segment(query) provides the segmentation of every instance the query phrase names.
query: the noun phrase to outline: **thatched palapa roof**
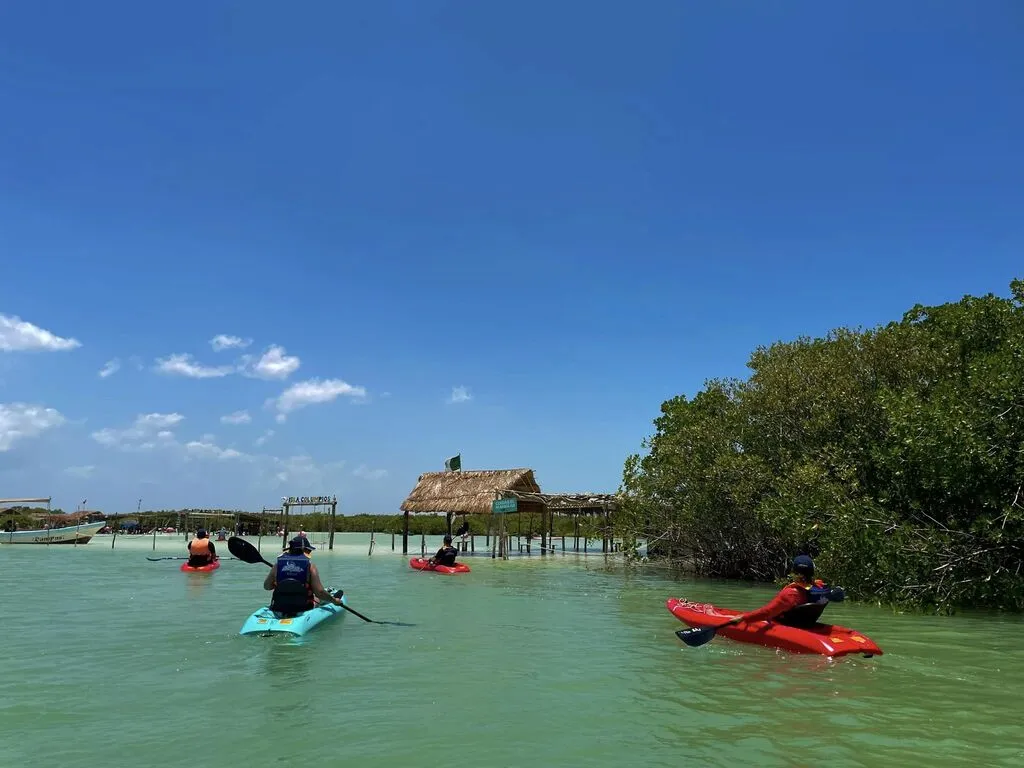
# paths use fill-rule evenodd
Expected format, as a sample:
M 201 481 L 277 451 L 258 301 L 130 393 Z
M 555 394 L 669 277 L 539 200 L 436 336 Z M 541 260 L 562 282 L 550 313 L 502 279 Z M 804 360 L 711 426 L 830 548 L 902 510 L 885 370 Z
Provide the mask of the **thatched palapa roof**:
M 528 494 L 541 492 L 532 470 L 527 468 L 519 469 L 430 472 L 421 474 L 414 489 L 400 507 L 402 511 L 415 513 L 491 514 L 491 502 L 496 498 L 516 492 Z M 542 505 L 539 501 L 531 500 L 519 503 L 519 511 L 541 511 Z

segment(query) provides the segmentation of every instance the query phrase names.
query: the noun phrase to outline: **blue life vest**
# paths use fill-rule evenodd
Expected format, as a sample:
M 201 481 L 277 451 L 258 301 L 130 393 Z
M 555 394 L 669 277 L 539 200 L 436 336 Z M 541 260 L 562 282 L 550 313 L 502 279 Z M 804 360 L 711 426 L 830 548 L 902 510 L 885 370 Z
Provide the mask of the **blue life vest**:
M 287 553 L 277 557 L 275 575 L 277 583 L 280 584 L 285 581 L 298 581 L 304 585 L 308 583 L 311 563 L 310 559 L 302 553 L 295 555 Z
M 294 616 L 314 607 L 313 594 L 309 580 L 311 561 L 303 554 L 295 555 L 287 553 L 278 557 L 275 567 L 275 576 L 277 584 L 273 592 L 270 609 L 285 616 Z

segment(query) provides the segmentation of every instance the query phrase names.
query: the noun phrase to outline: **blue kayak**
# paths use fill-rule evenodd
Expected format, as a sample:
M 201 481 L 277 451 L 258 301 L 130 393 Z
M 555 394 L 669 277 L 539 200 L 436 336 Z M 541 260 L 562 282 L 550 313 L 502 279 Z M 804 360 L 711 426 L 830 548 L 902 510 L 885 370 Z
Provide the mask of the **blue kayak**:
M 240 631 L 240 635 L 260 635 L 283 634 L 301 637 L 322 623 L 340 614 L 347 613 L 345 609 L 332 603 L 322 603 L 316 607 L 290 618 L 285 618 L 282 614 L 272 611 L 267 607 L 260 608 L 248 617 Z M 347 597 L 343 594 L 341 601 L 347 605 Z

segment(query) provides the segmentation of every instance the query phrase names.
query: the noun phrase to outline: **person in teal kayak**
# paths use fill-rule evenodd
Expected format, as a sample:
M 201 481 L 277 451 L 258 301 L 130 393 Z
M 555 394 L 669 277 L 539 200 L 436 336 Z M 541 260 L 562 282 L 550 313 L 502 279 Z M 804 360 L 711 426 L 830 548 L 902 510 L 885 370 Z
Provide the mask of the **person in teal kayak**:
M 799 555 L 794 558 L 791 571 L 793 578 L 769 603 L 753 611 L 740 615 L 721 626 L 729 626 L 743 622 L 772 621 L 789 626 L 807 628 L 814 626 L 830 602 L 840 602 L 845 599 L 844 591 L 838 587 L 831 588 L 822 580 L 814 578 L 815 569 L 812 558 L 807 555 Z
M 340 589 L 335 595 L 326 590 L 321 581 L 318 570 L 308 555 L 316 549 L 303 534 L 290 539 L 288 549 L 278 557 L 274 566 L 264 580 L 264 589 L 273 592 L 270 607 L 273 611 L 289 616 L 294 616 L 317 606 L 317 600 L 342 605 Z
M 445 535 L 442 546 L 428 562 L 429 565 L 440 565 L 452 567 L 455 566 L 458 552 L 452 545 L 452 535 Z
M 188 542 L 187 547 L 189 554 L 189 558 L 187 564 L 190 567 L 196 568 L 208 565 L 218 559 L 215 547 L 212 541 L 209 540 L 208 532 L 204 529 L 200 527 L 197 531 L 194 539 Z

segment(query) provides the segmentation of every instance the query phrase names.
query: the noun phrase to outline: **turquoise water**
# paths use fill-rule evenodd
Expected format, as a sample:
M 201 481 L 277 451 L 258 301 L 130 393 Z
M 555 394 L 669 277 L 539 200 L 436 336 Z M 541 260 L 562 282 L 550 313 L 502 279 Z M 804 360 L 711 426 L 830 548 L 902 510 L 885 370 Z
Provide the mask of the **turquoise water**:
M 664 607 L 666 597 L 681 596 L 750 609 L 772 596 L 771 588 L 702 581 L 674 581 L 653 570 L 629 572 L 598 555 L 499 560 L 467 558 L 473 573 L 455 576 L 415 572 L 383 537 L 369 558 L 366 534 L 341 534 L 334 551 L 313 554 L 326 584 L 343 587 L 353 608 L 374 619 L 415 623 L 413 628 L 367 624 L 352 615 L 326 623 L 297 646 L 282 638 L 241 637 L 237 633 L 246 616 L 267 600 L 261 585 L 267 567 L 228 560 L 214 574 L 182 574 L 177 561 L 149 562 L 145 557 L 180 554 L 181 538 L 160 538 L 155 554 L 149 537 L 98 538 L 84 547 L 0 546 L 5 675 L 0 676 L 0 753 L 3 765 L 80 767 L 234 765 L 262 768 L 299 755 L 307 766 L 365 765 L 578 766 L 726 766 L 1024 765 L 1018 692 L 1024 681 L 1024 621 L 1018 618 L 901 616 L 887 610 L 847 603 L 829 608 L 831 620 L 868 633 L 886 652 L 883 657 L 828 660 L 787 654 L 717 638 L 699 649 L 685 648 L 672 633 L 682 626 Z M 264 538 L 263 553 L 271 560 L 276 549 Z

